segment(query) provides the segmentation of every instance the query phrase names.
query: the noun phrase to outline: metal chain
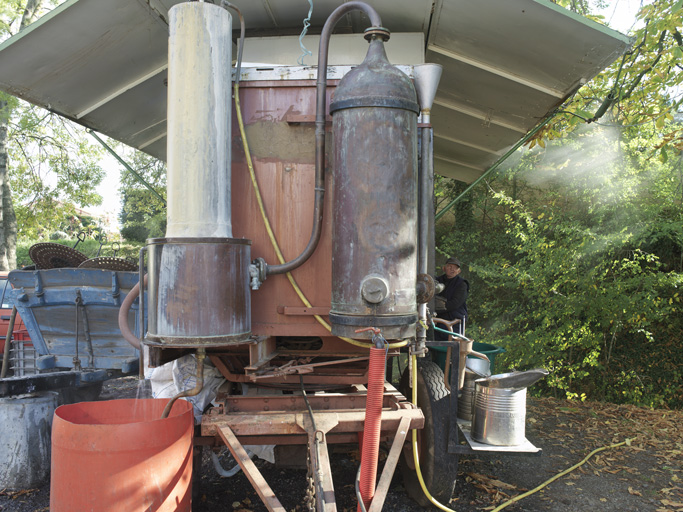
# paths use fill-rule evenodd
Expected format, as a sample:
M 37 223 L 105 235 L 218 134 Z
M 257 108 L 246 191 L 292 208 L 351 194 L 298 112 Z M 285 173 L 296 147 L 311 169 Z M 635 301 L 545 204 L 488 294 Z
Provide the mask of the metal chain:
M 306 478 L 307 482 L 307 486 L 304 499 L 304 504 L 307 508 L 308 512 L 316 512 L 315 482 L 313 476 L 312 462 L 311 461 L 310 452 L 308 452 L 307 457 L 307 474 Z

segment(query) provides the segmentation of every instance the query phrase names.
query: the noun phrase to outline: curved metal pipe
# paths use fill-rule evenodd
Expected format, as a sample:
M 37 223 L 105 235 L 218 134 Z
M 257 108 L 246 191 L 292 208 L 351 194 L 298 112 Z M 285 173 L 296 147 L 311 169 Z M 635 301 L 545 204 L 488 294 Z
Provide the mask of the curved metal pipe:
M 196 355 L 197 365 L 196 384 L 193 389 L 184 391 L 170 399 L 165 407 L 161 417 L 161 419 L 167 418 L 171 410 L 174 403 L 180 398 L 195 396 L 199 394 L 203 387 L 204 361 L 206 353 L 204 348 L 199 348 Z
M 119 310 L 118 321 L 119 327 L 124 338 L 127 341 L 135 348 L 139 350 L 141 349 L 141 345 L 140 341 L 130 329 L 128 325 L 128 313 L 132 304 L 139 294 L 140 290 L 140 280 L 130 291 L 123 301 Z M 147 274 L 144 278 L 143 286 L 147 284 Z
M 223 0 L 221 3 L 222 8 L 228 8 L 233 9 L 238 15 L 240 22 L 240 36 L 236 69 L 234 84 L 236 86 L 238 86 L 240 79 L 242 59 L 245 35 L 245 23 L 244 18 L 239 8 L 227 1 Z
M 361 10 L 370 18 L 371 28 L 382 28 L 381 16 L 365 2 L 353 1 L 344 4 L 334 10 L 328 18 L 323 28 L 320 39 L 318 58 L 316 107 L 316 119 L 315 182 L 314 221 L 310 239 L 302 253 L 291 261 L 278 265 L 266 265 L 266 275 L 283 274 L 291 271 L 297 268 L 307 261 L 316 249 L 322 233 L 322 227 L 325 184 L 324 166 L 325 162 L 326 87 L 329 40 L 335 25 L 347 12 L 354 10 Z

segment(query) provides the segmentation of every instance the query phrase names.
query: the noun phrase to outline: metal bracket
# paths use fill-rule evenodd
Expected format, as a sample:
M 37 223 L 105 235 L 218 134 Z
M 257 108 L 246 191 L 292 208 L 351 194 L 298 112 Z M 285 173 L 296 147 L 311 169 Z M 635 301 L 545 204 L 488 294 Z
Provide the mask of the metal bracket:
M 258 290 L 263 282 L 265 281 L 267 275 L 266 272 L 267 264 L 263 258 L 257 258 L 249 265 L 250 285 L 252 290 Z

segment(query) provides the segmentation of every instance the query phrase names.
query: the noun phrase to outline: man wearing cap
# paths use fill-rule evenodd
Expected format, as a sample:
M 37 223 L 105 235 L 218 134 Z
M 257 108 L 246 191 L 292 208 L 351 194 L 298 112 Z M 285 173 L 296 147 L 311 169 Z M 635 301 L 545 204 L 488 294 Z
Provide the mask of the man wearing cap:
M 446 273 L 437 277 L 436 281 L 445 285 L 445 287 L 436 297 L 436 312 L 438 317 L 447 320 L 459 319 L 462 323 L 454 326 L 453 331 L 463 335 L 465 322 L 467 318 L 467 306 L 466 302 L 469 291 L 469 282 L 460 276 L 461 270 L 461 265 L 459 260 L 454 257 L 450 257 L 443 268 Z M 436 331 L 436 339 L 447 339 L 447 335 Z

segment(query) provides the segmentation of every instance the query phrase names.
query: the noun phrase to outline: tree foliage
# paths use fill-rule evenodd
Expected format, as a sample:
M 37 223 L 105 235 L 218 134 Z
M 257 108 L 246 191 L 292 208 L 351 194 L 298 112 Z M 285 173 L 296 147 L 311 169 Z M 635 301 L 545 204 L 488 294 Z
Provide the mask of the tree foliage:
M 505 346 L 508 351 L 504 360 L 510 368 L 547 367 L 552 375 L 534 388 L 573 398 L 592 398 L 652 405 L 683 406 L 683 372 L 681 298 L 683 279 L 683 126 L 680 122 L 683 71 L 683 0 L 657 0 L 644 3 L 638 12 L 631 50 L 559 108 L 556 117 L 482 187 L 475 188 L 437 227 L 437 244 L 442 254 L 457 254 L 469 266 L 471 320 L 469 334 L 477 340 Z M 558 0 L 559 4 L 598 20 L 586 0 Z M 463 187 L 441 180 L 438 195 L 450 201 Z
M 120 219 L 122 225 L 121 234 L 126 240 L 143 242 L 148 238 L 163 237 L 166 229 L 166 205 L 131 173 L 126 171 L 122 173 L 121 188 L 123 201 Z M 132 166 L 141 177 L 165 199 L 166 167 L 164 163 L 150 156 L 138 151 L 131 151 Z
M 14 268 L 16 255 L 16 237 L 45 237 L 69 224 L 69 219 L 78 218 L 78 209 L 101 203 L 101 198 L 95 190 L 104 175 L 99 163 L 102 153 L 100 149 L 92 146 L 82 129 L 55 115 L 5 94 L 0 94 L 0 185 L 2 216 L 0 224 L 0 267 L 4 269 Z M 0 3 L 0 40 L 15 34 L 40 15 L 54 6 L 57 2 L 40 0 L 6 0 Z
M 56 230 L 63 229 L 65 220 L 76 216 L 78 208 L 101 204 L 101 198 L 96 189 L 105 174 L 100 164 L 104 152 L 89 140 L 83 129 L 62 118 L 37 107 L 17 101 L 9 125 L 9 136 L 10 182 L 13 193 L 19 236 L 31 238 L 47 236 Z
M 471 223 L 454 230 L 455 217 L 440 227 L 439 246 L 444 253 L 454 253 L 469 264 L 469 277 L 472 284 L 470 334 L 476 339 L 507 347 L 506 364 L 519 370 L 543 365 L 552 373 L 540 387 L 570 397 L 586 397 L 660 405 L 683 405 L 680 397 L 683 390 L 683 357 L 678 353 L 683 326 L 680 315 L 683 280 L 683 213 L 682 209 L 683 169 L 680 158 L 665 163 L 647 156 L 658 142 L 655 129 L 634 134 L 605 129 L 583 129 L 545 147 L 524 152 L 513 165 L 490 179 L 488 188 L 479 188 L 471 198 Z
M 555 139 L 585 122 L 597 122 L 632 127 L 651 125 L 658 129 L 658 137 L 654 149 L 663 161 L 683 150 L 683 130 L 678 124 L 665 129 L 666 121 L 672 121 L 683 100 L 683 34 L 683 2 L 679 0 L 657 0 L 644 3 L 637 14 L 635 29 L 630 35 L 633 39 L 632 47 L 608 69 L 578 91 L 571 101 L 560 110 L 559 115 L 540 132 L 531 144 L 541 143 L 545 139 Z M 563 0 L 558 3 L 590 16 L 585 1 Z

